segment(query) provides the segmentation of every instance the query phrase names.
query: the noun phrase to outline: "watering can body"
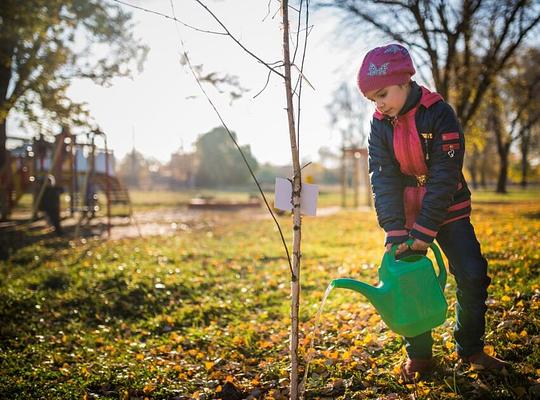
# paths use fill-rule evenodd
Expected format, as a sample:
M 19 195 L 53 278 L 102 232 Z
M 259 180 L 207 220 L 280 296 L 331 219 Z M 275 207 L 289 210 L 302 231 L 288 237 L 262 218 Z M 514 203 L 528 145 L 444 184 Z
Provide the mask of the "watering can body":
M 446 270 L 438 247 L 432 243 L 431 247 L 435 254 L 440 273 L 436 275 L 431 259 L 423 255 L 412 255 L 396 260 L 395 255 L 396 246 L 393 246 L 391 251 L 385 253 L 378 271 L 379 275 L 379 283 L 377 287 L 353 279 L 343 278 L 332 281 L 333 287 L 355 290 L 367 297 L 377 310 L 388 327 L 393 331 L 406 337 L 413 337 L 430 330 L 445 321 L 448 307 L 443 293 L 446 282 Z

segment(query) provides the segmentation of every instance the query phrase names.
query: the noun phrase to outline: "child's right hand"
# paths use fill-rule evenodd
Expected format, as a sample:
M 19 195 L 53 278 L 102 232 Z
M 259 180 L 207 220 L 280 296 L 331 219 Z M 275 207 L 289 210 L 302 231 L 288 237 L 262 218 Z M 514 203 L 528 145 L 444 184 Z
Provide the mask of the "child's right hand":
M 400 244 L 399 244 L 396 250 L 395 256 L 396 254 L 396 256 L 405 251 L 409 249 L 408 243 L 404 242 Z M 386 252 L 390 252 L 390 251 L 392 247 L 393 243 L 388 243 L 386 246 Z

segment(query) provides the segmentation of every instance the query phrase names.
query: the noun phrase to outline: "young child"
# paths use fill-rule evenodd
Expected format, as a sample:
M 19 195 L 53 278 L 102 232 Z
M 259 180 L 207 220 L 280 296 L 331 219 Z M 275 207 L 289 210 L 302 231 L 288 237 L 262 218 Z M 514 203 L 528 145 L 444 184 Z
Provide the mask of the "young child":
M 487 291 L 491 279 L 487 274 L 487 262 L 482 253 L 469 218 L 471 210 L 470 192 L 462 172 L 464 152 L 464 135 L 453 109 L 437 94 L 411 80 L 416 71 L 409 53 L 402 45 L 391 44 L 373 49 L 365 56 L 358 74 L 358 85 L 363 95 L 376 104 L 369 137 L 369 168 L 379 224 L 386 232 L 385 246 L 387 251 L 394 245 L 398 245 L 396 253 L 402 256 L 408 251 L 426 251 L 435 238 L 449 261 L 449 270 L 455 277 L 457 288 L 456 323 L 454 333 L 458 355 L 462 361 L 479 365 L 487 370 L 501 371 L 508 363 L 484 353 L 484 340 Z M 401 377 L 407 382 L 413 380 L 416 374 L 426 375 L 433 371 L 431 330 L 418 336 L 404 338 L 408 357 L 401 367 Z M 410 238 L 415 239 L 410 248 L 404 242 Z

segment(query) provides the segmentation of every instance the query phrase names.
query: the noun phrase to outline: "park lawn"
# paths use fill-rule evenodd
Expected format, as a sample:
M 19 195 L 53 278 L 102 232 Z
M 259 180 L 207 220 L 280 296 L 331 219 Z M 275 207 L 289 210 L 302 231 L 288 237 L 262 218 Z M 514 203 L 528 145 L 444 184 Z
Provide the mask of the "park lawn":
M 134 190 L 130 191 L 130 197 L 135 211 L 143 211 L 151 209 L 161 208 L 180 207 L 187 206 L 192 199 L 198 197 L 210 197 L 217 201 L 234 202 L 247 202 L 251 196 L 259 198 L 263 207 L 264 207 L 262 198 L 256 186 L 252 187 L 227 191 L 214 189 L 190 189 L 175 191 L 146 191 Z M 341 204 L 341 196 L 339 186 L 325 186 L 320 188 L 318 200 L 318 207 L 336 206 Z M 354 203 L 353 192 L 349 188 L 346 195 L 346 204 L 351 207 Z M 269 205 L 273 206 L 274 200 L 274 192 L 265 190 L 265 195 Z M 365 204 L 365 191 L 359 190 L 359 204 Z
M 129 190 L 132 207 L 135 212 L 141 212 L 158 209 L 186 207 L 193 198 L 200 197 L 210 197 L 218 201 L 233 202 L 247 202 L 251 196 L 255 196 L 262 200 L 260 193 L 255 185 L 250 185 L 243 188 L 234 188 L 229 190 L 209 189 L 184 189 L 175 191 L 159 190 L 141 190 L 133 189 Z M 498 194 L 490 190 L 477 189 L 473 194 L 475 202 L 484 203 L 499 203 L 528 202 L 540 199 L 540 187 L 534 186 L 524 190 L 515 186 L 511 186 L 506 194 Z M 319 188 L 318 207 L 342 206 L 341 188 L 337 185 L 321 185 Z M 32 194 L 24 194 L 18 204 L 16 210 L 29 212 L 32 208 Z M 352 188 L 347 188 L 345 198 L 345 205 L 353 208 L 355 200 Z M 268 203 L 273 207 L 274 194 L 271 190 L 271 185 L 265 185 L 265 193 Z M 364 188 L 360 186 L 358 194 L 358 204 L 361 206 L 366 204 L 366 194 Z M 106 209 L 106 199 L 104 193 L 100 192 L 99 197 L 101 208 L 99 215 L 105 215 Z M 70 205 L 66 194 L 62 198 L 62 209 L 67 210 Z
M 180 233 L 176 236 L 112 241 L 83 240 L 75 242 L 47 239 L 17 251 L 0 269 L 0 398 L 15 399 L 43 398 L 240 399 L 252 394 L 267 399 L 286 399 L 288 383 L 289 269 L 276 229 L 270 219 L 251 221 L 245 219 Z M 357 293 L 338 289 L 331 292 L 316 333 L 314 318 L 328 283 L 334 278 L 350 276 L 375 284 L 377 264 L 382 254 L 383 235 L 372 212 L 347 210 L 326 217 L 304 218 L 303 235 L 301 329 L 301 357 L 304 361 L 311 343 L 307 398 L 347 399 L 378 398 L 454 399 L 459 398 L 533 398 L 540 394 L 540 246 L 540 204 L 534 200 L 493 204 L 478 203 L 473 212 L 473 221 L 490 265 L 492 280 L 488 311 L 487 350 L 513 363 L 515 369 L 508 374 L 495 377 L 457 365 L 451 333 L 455 300 L 453 278 L 448 293 L 451 315 L 445 324 L 435 330 L 435 352 L 442 369 L 431 381 L 405 386 L 394 377 L 403 356 L 400 338 L 388 331 L 365 299 Z M 291 217 L 279 217 L 289 244 L 291 240 Z

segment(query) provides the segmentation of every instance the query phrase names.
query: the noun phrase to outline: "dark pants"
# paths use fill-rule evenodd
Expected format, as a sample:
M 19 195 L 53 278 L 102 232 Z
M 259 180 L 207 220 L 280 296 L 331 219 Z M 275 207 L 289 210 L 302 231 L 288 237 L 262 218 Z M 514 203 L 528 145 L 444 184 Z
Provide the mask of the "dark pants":
M 454 275 L 457 287 L 456 322 L 454 329 L 454 337 L 456 341 L 457 351 L 460 356 L 468 356 L 483 350 L 483 336 L 485 332 L 485 321 L 487 290 L 491 280 L 487 273 L 487 260 L 482 256 L 480 246 L 469 218 L 465 218 L 442 226 L 438 233 L 436 240 L 449 261 L 449 270 Z M 409 358 L 431 358 L 433 341 L 430 330 L 418 336 L 410 338 L 405 338 L 406 348 Z

